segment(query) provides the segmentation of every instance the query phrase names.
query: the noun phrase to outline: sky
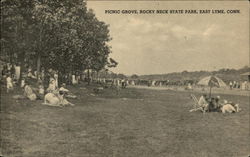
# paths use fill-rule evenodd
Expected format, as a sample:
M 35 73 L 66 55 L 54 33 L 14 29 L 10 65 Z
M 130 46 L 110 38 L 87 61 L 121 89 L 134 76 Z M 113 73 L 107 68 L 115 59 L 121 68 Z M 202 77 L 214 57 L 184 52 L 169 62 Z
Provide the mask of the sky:
M 207 2 L 200 2 L 196 1 L 190 2 L 178 1 L 180 2 L 148 1 L 87 1 L 87 7 L 93 9 L 96 15 L 99 20 L 109 24 L 110 34 L 112 40 L 108 43 L 112 47 L 110 57 L 114 59 L 119 63 L 117 67 L 110 70 L 112 71 L 129 75 L 136 74 L 142 75 L 145 74 L 164 74 L 173 72 L 209 70 L 209 71 L 224 68 L 240 68 L 249 64 L 249 6 L 248 2 L 233 1 L 221 2 L 217 1 Z M 229 10 L 239 9 L 241 14 L 105 14 L 105 10 L 182 10 L 196 9 L 199 10 L 203 9 L 212 10 L 220 9 Z

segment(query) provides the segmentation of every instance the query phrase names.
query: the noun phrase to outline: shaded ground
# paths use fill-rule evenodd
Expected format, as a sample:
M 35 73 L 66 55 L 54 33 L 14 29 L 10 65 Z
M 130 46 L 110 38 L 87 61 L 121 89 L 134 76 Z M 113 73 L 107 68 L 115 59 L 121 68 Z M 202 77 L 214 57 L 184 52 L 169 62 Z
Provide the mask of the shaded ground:
M 203 114 L 199 112 L 191 113 L 188 112 L 193 103 L 189 96 L 189 92 L 172 91 L 164 90 L 126 89 L 122 90 L 117 94 L 115 90 L 110 89 L 106 89 L 101 93 L 95 96 L 91 95 L 92 89 L 71 87 L 70 90 L 78 96 L 78 99 L 68 99 L 77 105 L 74 107 L 66 107 L 60 108 L 41 105 L 42 101 L 33 102 L 26 100 L 15 101 L 11 99 L 12 94 L 1 93 L 1 139 L 2 155 L 10 157 L 99 157 L 181 157 L 185 156 L 196 157 L 246 156 L 250 153 L 249 148 L 249 100 L 247 96 L 227 95 L 221 95 L 221 97 L 241 104 L 242 112 L 234 114 L 209 113 Z

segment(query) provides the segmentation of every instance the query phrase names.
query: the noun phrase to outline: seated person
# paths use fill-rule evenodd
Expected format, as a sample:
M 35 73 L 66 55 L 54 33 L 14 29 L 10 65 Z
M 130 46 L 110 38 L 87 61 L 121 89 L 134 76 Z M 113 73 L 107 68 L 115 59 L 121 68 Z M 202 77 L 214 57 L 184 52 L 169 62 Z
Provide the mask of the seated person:
M 37 95 L 40 100 L 42 100 L 44 97 L 45 92 L 44 87 L 41 83 L 38 88 L 38 92 Z
M 47 93 L 44 98 L 44 104 L 52 106 L 63 106 L 68 105 L 73 106 L 75 105 L 67 101 L 64 97 L 64 92 L 60 91 L 57 93 Z
M 56 86 L 54 78 L 53 80 L 52 78 L 49 84 L 49 88 L 48 86 L 47 91 L 49 93 L 52 93 L 56 91 Z
M 208 103 L 207 98 L 207 96 L 205 94 L 201 96 L 198 102 L 199 106 L 200 106 L 204 109 L 202 110 L 207 110 Z
M 34 79 L 36 79 L 36 76 L 33 75 L 31 71 L 28 71 L 27 77 Z
M 74 98 L 78 97 L 76 96 L 67 89 L 66 90 L 66 85 L 64 82 L 59 89 L 59 93 L 61 91 L 62 92 L 64 92 L 62 93 L 66 96 L 64 97 L 70 98 Z
M 37 97 L 35 93 L 33 91 L 31 87 L 27 84 L 24 86 L 24 96 L 25 96 L 29 99 L 33 101 L 37 99 Z
M 217 106 L 216 99 L 215 98 L 211 98 L 211 101 L 209 101 L 209 105 L 208 109 L 209 107 L 209 112 L 215 112 L 217 110 Z
M 201 96 L 198 102 L 198 106 L 197 106 L 193 109 L 192 109 L 188 112 L 198 111 L 198 110 L 203 112 L 204 114 L 207 110 L 208 112 L 208 104 L 206 95 L 205 94 Z
M 236 104 L 232 102 L 228 102 L 227 100 L 224 100 L 223 104 L 221 104 L 221 108 L 222 110 L 224 106 L 228 105 L 232 106 L 235 110 L 235 112 L 239 112 L 241 110 L 239 106 L 239 104 Z

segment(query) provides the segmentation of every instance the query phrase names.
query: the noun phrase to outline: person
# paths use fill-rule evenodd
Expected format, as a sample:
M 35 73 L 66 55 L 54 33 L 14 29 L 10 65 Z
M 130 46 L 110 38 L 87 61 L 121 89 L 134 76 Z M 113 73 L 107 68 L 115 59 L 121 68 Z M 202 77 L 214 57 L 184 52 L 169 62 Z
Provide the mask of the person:
M 45 72 L 44 79 L 44 85 L 46 89 L 49 85 L 50 83 L 50 75 L 48 71 L 46 74 Z
M 15 74 L 15 65 L 13 63 L 11 66 L 10 72 L 11 70 L 11 78 L 14 78 Z
M 6 78 L 7 72 L 8 74 L 7 65 L 4 65 L 2 70 L 2 74 L 3 78 Z
M 72 83 L 73 85 L 77 84 L 76 77 L 75 75 L 72 75 Z
M 247 84 L 247 81 L 244 81 L 241 86 L 242 91 L 243 90 L 244 90 L 248 89 L 246 88 Z
M 221 109 L 221 112 L 224 113 L 228 112 L 229 113 L 234 113 L 242 111 L 241 110 L 239 106 L 239 104 L 236 104 L 232 102 L 227 102 L 229 101 L 225 100 L 224 101 L 220 109 Z
M 55 83 L 55 87 L 58 88 L 58 74 L 57 70 L 54 74 Z
M 7 73 L 11 73 L 11 64 L 9 63 L 7 63 Z
M 42 66 L 40 76 L 43 83 L 44 83 L 45 79 L 45 70 Z
M 200 98 L 198 102 L 199 106 L 201 106 L 203 111 L 204 112 L 205 112 L 209 109 L 207 108 L 208 106 L 208 99 L 206 94 L 203 94 Z
M 217 103 L 215 102 L 219 101 L 217 99 L 213 97 L 213 99 L 212 97 L 210 102 L 209 100 L 209 108 L 208 106 L 209 110 L 207 111 L 212 112 L 218 111 L 217 110 Z
M 231 91 L 233 87 L 233 84 L 231 80 L 229 84 Z
M 66 88 L 66 84 L 64 82 L 59 89 L 59 91 L 65 92 L 66 93 L 70 91 L 67 89 Z
M 236 88 L 236 81 L 233 81 L 233 88 Z
M 19 81 L 21 74 L 21 68 L 18 64 L 15 68 L 15 71 L 16 79 Z
M 38 77 L 38 73 L 36 69 L 34 72 L 34 77 L 37 78 Z
M 25 79 L 22 79 L 21 82 L 21 87 L 22 89 L 25 85 Z
M 240 83 L 238 81 L 236 84 L 236 88 L 240 89 L 238 88 L 240 88 Z
M 125 88 L 126 87 L 126 83 L 124 79 L 122 79 L 121 84 L 122 84 L 122 88 Z
M 25 96 L 32 101 L 36 100 L 37 98 L 36 94 L 34 93 L 31 87 L 27 84 L 25 84 L 24 89 L 24 96 Z
M 30 67 L 28 70 L 28 75 L 27 76 L 31 78 L 36 79 L 36 78 L 32 73 L 32 69 Z
M 217 111 L 220 111 L 218 110 L 222 107 L 222 103 L 220 101 L 220 96 L 217 96 L 215 99 L 215 106 Z
M 55 81 L 52 77 L 49 84 L 49 88 L 48 86 L 47 91 L 48 93 L 52 93 L 56 90 L 56 86 Z
M 65 92 L 59 90 L 58 93 L 47 93 L 44 98 L 44 103 L 42 103 L 47 105 L 54 106 L 63 106 L 68 105 L 73 106 L 75 105 L 71 103 L 66 100 L 65 96 Z
M 42 84 L 40 84 L 39 87 L 39 94 L 40 94 L 44 95 L 45 91 L 44 88 Z
M 13 82 L 11 76 L 10 78 L 10 74 L 8 74 L 6 80 L 7 85 L 6 83 L 7 88 L 7 92 L 8 94 L 10 90 L 13 90 Z
M 72 93 L 67 89 L 66 90 L 66 85 L 64 82 L 59 89 L 59 93 L 60 92 L 64 94 L 64 97 L 69 98 L 73 98 L 74 99 L 78 97 Z
M 38 94 L 37 94 L 39 99 L 43 99 L 44 97 L 45 92 L 44 87 L 41 83 L 38 88 Z

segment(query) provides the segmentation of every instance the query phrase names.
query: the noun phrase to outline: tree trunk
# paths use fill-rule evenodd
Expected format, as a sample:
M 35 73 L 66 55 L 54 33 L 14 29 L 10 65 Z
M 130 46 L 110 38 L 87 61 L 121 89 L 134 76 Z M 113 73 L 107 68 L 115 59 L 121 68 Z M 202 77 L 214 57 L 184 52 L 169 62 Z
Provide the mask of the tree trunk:
M 87 75 L 88 81 L 87 79 L 88 82 L 88 86 L 90 83 L 90 72 L 88 68 Z
M 99 78 L 99 71 L 96 71 L 96 75 L 97 83 L 100 83 Z
M 39 75 L 40 75 L 41 67 L 41 53 L 39 52 L 37 56 L 37 80 Z
M 24 50 L 20 56 L 20 64 L 21 62 L 20 67 L 20 73 L 19 84 L 21 84 L 21 80 L 23 79 L 23 74 L 25 71 L 24 63 L 25 65 L 24 60 L 25 54 Z
M 43 29 L 42 31 L 42 26 L 40 26 L 39 43 L 40 41 L 39 46 L 39 48 L 37 56 L 37 81 L 39 81 L 38 76 L 40 75 L 41 67 L 41 58 L 42 44 L 42 35 Z

